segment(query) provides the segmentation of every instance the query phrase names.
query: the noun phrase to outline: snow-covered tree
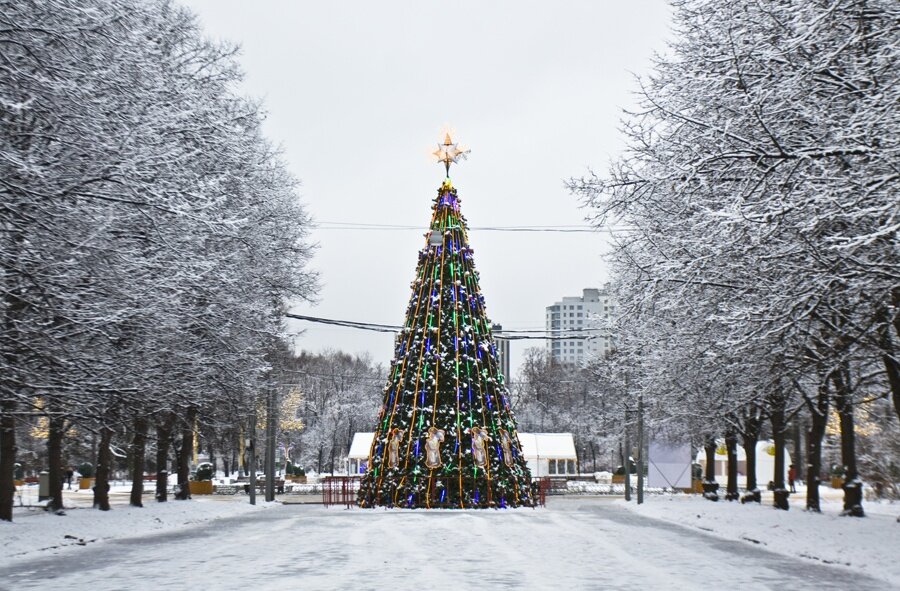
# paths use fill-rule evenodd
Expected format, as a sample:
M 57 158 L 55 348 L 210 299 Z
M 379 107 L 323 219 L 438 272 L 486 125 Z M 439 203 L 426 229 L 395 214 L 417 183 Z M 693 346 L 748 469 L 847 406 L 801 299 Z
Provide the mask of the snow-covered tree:
M 853 469 L 853 412 L 862 375 L 848 375 L 864 366 L 852 361 L 865 356 L 882 364 L 881 380 L 899 403 L 896 354 L 898 277 L 896 273 L 897 166 L 900 88 L 897 84 L 899 6 L 886 0 L 832 0 L 759 3 L 682 0 L 675 3 L 676 36 L 669 54 L 658 58 L 652 75 L 641 81 L 642 110 L 628 115 L 624 124 L 631 148 L 606 174 L 573 181 L 570 186 L 594 212 L 597 224 L 616 223 L 629 228 L 612 255 L 623 309 L 647 318 L 646 329 L 631 336 L 647 339 L 669 322 L 678 324 L 669 351 L 717 351 L 716 358 L 702 364 L 705 376 L 722 376 L 742 367 L 752 381 L 731 392 L 724 412 L 736 417 L 762 404 L 776 442 L 783 441 L 787 421 L 800 407 L 797 383 L 811 384 L 834 397 L 842 417 L 847 473 L 845 508 L 850 513 L 862 515 L 860 484 Z M 663 385 L 671 385 L 672 373 L 654 372 Z M 776 495 L 777 505 L 787 508 L 785 495 Z M 820 413 L 822 403 L 807 407 Z M 700 396 L 717 397 L 716 389 Z

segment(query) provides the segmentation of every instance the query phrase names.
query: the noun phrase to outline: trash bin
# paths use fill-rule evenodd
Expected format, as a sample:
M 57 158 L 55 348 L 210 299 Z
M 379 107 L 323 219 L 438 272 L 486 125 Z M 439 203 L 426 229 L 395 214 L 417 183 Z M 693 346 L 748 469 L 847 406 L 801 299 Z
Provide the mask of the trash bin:
M 49 478 L 49 474 L 46 470 L 39 473 L 39 501 L 44 501 L 50 498 Z

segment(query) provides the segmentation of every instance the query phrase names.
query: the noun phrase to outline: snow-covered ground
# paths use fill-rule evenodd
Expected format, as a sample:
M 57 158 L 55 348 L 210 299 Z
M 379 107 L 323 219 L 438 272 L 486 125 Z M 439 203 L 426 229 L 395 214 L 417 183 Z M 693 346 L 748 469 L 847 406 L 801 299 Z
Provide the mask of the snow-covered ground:
M 125 487 L 113 491 L 114 510 L 104 513 L 91 510 L 89 493 L 66 493 L 70 508 L 63 517 L 27 508 L 17 508 L 14 523 L 1 523 L 0 589 L 44 589 L 77 572 L 79 584 L 92 589 L 190 588 L 218 580 L 255 584 L 268 589 L 433 589 L 481 587 L 495 589 L 625 589 L 690 588 L 793 589 L 900 589 L 900 570 L 895 555 L 900 540 L 899 505 L 867 504 L 867 519 L 838 518 L 839 501 L 828 499 L 824 516 L 804 513 L 796 496 L 794 509 L 786 513 L 764 506 L 713 503 L 689 495 L 649 496 L 643 506 L 614 499 L 579 496 L 551 497 L 545 509 L 446 511 L 368 510 L 274 503 L 249 506 L 246 495 L 195 497 L 193 501 L 157 504 L 149 497 L 144 509 L 128 508 Z
M 826 490 L 822 487 L 821 514 L 805 512 L 805 494 L 791 495 L 792 508 L 787 512 L 773 509 L 770 496 L 765 493 L 762 504 L 741 504 L 737 502 L 711 502 L 696 495 L 677 495 L 647 496 L 643 505 L 617 499 L 616 504 L 638 514 L 690 527 L 725 539 L 741 541 L 781 554 L 824 564 L 838 565 L 885 580 L 900 588 L 900 503 L 880 502 L 864 502 L 867 518 L 841 517 L 840 513 L 843 507 L 839 491 Z
M 165 503 L 157 503 L 152 496 L 144 496 L 144 508 L 130 507 L 128 503 L 129 486 L 123 483 L 111 488 L 111 512 L 102 512 L 91 509 L 93 496 L 91 491 L 64 491 L 65 515 L 50 514 L 37 505 L 37 487 L 25 487 L 22 493 L 23 504 L 36 506 L 15 507 L 13 523 L 0 521 L 0 538 L 5 552 L 0 557 L 0 566 L 7 561 L 39 555 L 48 550 L 56 551 L 71 546 L 83 546 L 106 540 L 146 535 L 164 531 L 172 531 L 209 521 L 261 510 L 274 505 L 263 503 L 250 506 L 245 495 L 233 497 L 209 496 L 196 496 L 190 502 L 171 500 Z

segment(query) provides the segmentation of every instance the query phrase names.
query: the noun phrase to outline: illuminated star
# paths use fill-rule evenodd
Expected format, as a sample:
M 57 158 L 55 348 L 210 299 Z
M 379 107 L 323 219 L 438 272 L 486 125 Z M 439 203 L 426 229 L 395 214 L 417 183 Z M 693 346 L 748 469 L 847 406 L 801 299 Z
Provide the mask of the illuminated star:
M 432 154 L 437 157 L 438 162 L 444 163 L 447 176 L 449 179 L 449 168 L 451 163 L 456 163 L 462 159 L 466 159 L 470 151 L 465 149 L 457 143 L 453 143 L 450 134 L 446 132 L 443 144 L 438 144 L 437 148 Z

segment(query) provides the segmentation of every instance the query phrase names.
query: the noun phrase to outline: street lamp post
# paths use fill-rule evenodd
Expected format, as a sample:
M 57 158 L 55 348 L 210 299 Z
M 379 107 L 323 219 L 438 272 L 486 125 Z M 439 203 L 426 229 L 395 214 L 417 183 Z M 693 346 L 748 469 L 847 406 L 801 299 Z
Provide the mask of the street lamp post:
M 630 469 L 630 461 L 631 451 L 629 435 L 628 410 L 629 382 L 629 375 L 626 369 L 625 376 L 625 394 L 624 399 L 625 403 L 624 416 L 624 448 L 623 453 L 624 481 L 625 489 L 624 487 L 625 500 L 630 502 L 631 498 Z
M 275 391 L 272 386 L 267 390 L 266 411 L 266 441 L 265 472 L 266 476 L 265 485 L 265 498 L 267 502 L 273 502 L 275 499 L 275 447 L 276 439 L 275 434 L 277 422 L 277 418 L 275 415 Z
M 623 456 L 624 478 L 624 493 L 626 501 L 631 501 L 630 470 L 630 457 L 631 453 L 628 423 L 628 412 L 626 408 L 624 415 L 625 416 L 624 427 L 624 439 Z
M 250 505 L 256 505 L 256 484 L 257 486 L 256 475 L 257 468 L 256 459 L 256 424 L 257 420 L 256 405 L 254 402 L 248 430 L 248 437 L 246 443 L 246 448 L 249 453 L 247 467 L 249 474 L 249 485 Z
M 256 461 L 255 438 L 255 424 L 246 441 L 246 449 L 249 455 L 247 464 L 248 464 L 247 468 L 249 476 L 249 485 L 250 505 L 256 505 Z M 255 411 L 253 419 L 255 422 Z
M 638 448 L 636 469 L 637 467 L 637 503 L 642 505 L 644 494 L 644 448 L 643 407 L 642 391 L 638 393 L 638 427 L 637 442 Z

